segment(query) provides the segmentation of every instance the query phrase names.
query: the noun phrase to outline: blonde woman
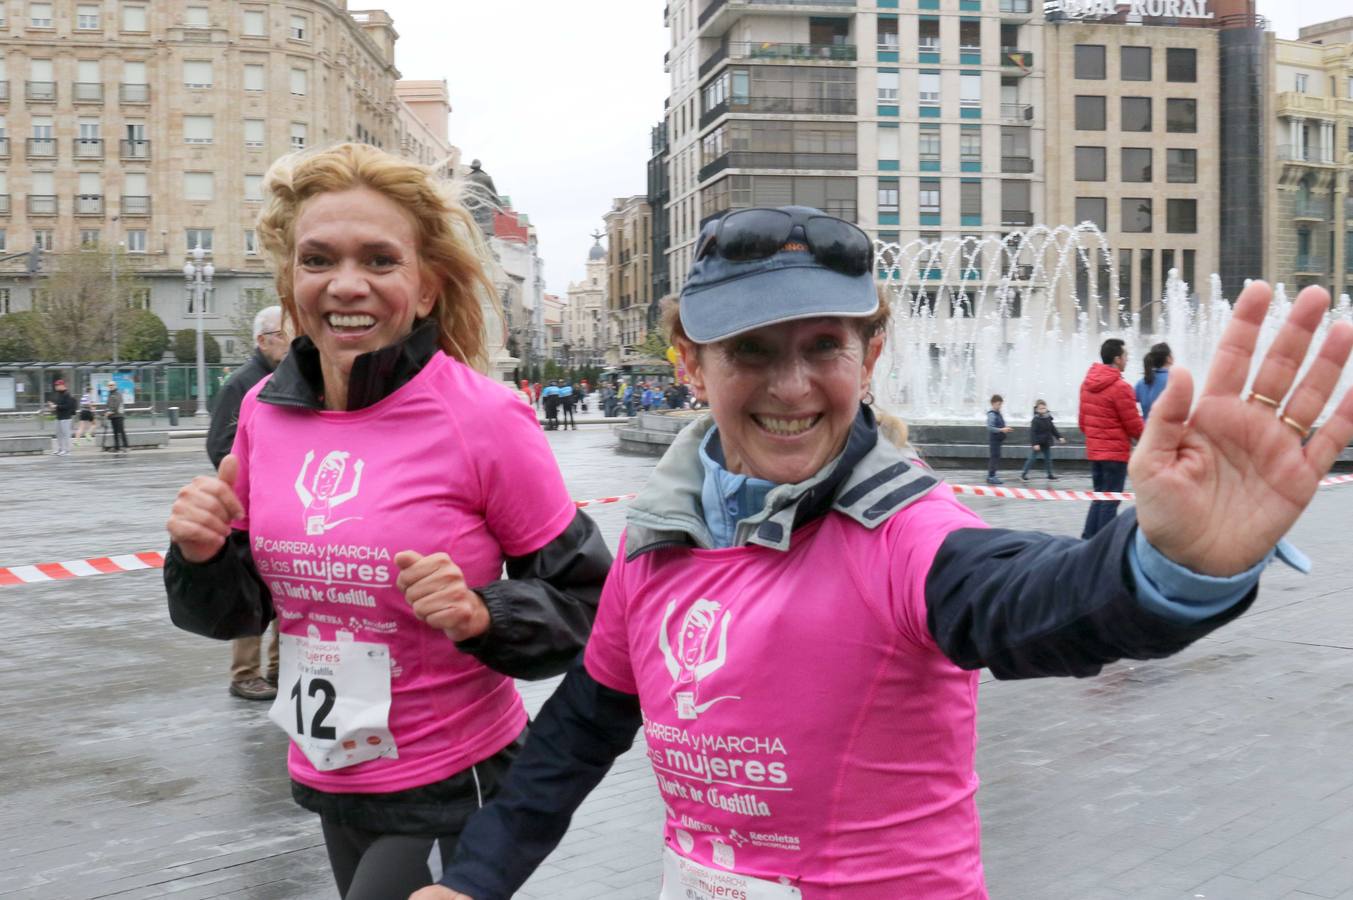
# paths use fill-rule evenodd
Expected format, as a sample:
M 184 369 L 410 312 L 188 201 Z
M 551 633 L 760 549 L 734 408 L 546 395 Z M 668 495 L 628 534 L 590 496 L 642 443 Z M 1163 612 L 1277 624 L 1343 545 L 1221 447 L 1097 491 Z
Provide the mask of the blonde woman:
M 429 866 L 448 856 L 467 816 L 493 794 L 521 740 L 528 719 L 511 678 L 540 678 L 561 672 L 586 642 L 610 556 L 592 522 L 574 507 L 532 411 L 482 373 L 486 362 L 480 298 L 494 296 L 483 267 L 484 247 L 469 213 L 432 172 L 364 145 L 347 144 L 275 163 L 266 180 L 268 200 L 258 227 L 275 266 L 278 296 L 299 337 L 277 370 L 244 398 L 233 449 L 214 477 L 199 477 L 180 491 L 167 526 L 173 542 L 164 570 L 172 620 L 182 628 L 222 640 L 260 632 L 275 615 L 281 624 L 281 674 L 271 717 L 292 737 L 288 762 L 296 802 L 319 815 L 338 889 L 346 900 L 401 896 L 434 880 Z

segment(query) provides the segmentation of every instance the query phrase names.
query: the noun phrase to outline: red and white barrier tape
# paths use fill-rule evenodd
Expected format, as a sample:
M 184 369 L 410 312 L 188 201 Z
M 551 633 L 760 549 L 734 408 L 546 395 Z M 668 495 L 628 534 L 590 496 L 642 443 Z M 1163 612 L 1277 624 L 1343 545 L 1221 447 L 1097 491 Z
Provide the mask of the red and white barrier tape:
M 57 581 L 90 576 L 164 567 L 163 554 L 157 551 L 145 551 L 132 554 L 10 567 L 0 567 L 0 586 Z M 955 493 L 994 498 L 1050 501 L 1133 500 L 1135 495 L 1131 493 L 1036 489 L 954 484 L 950 486 Z M 638 494 L 631 493 L 574 502 L 577 508 L 618 503 L 634 499 Z M 1340 475 L 1324 478 L 1319 485 L 1325 487 L 1353 482 L 1353 475 Z

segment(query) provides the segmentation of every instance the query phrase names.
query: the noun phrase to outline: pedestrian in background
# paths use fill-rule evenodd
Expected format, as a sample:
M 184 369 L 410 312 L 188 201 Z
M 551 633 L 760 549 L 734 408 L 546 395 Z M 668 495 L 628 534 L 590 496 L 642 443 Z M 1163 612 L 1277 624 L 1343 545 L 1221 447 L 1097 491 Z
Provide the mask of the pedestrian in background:
M 1051 445 L 1054 440 L 1058 443 L 1065 445 L 1066 441 L 1057 428 L 1044 400 L 1040 399 L 1035 402 L 1033 417 L 1031 421 L 1031 450 L 1021 472 L 1021 479 L 1027 481 L 1029 471 L 1039 453 L 1043 454 L 1048 480 L 1055 480 L 1059 477 L 1054 474 L 1051 455 Z
M 622 401 L 625 416 L 633 417 L 635 413 L 635 396 L 636 388 L 633 382 L 625 386 Z
M 1008 434 L 1012 432 L 1013 428 L 1006 425 L 1001 409 L 1003 405 L 1003 396 L 996 394 L 991 397 L 991 407 L 988 412 L 986 422 L 989 441 L 989 453 L 987 483 L 993 485 L 1003 484 L 1002 480 L 997 477 L 1002 446 Z
M 558 414 L 560 402 L 560 389 L 556 380 L 551 380 L 549 384 L 543 389 L 541 401 L 546 418 L 545 430 L 558 430 Z
M 56 436 L 57 448 L 52 455 L 64 456 L 69 454 L 72 444 L 71 434 L 72 420 L 77 410 L 77 404 L 74 396 L 70 393 L 64 380 L 58 378 L 54 383 L 55 399 L 48 404 L 56 416 Z
M 1107 339 L 1100 347 L 1101 362 L 1093 364 L 1081 385 L 1078 424 L 1086 439 L 1087 457 L 1091 462 L 1093 490 L 1097 492 L 1120 492 L 1124 490 L 1133 442 L 1142 436 L 1144 426 L 1132 389 L 1122 376 L 1127 363 L 1125 344 L 1121 339 Z M 1119 501 L 1095 501 L 1091 503 L 1081 538 L 1089 539 L 1116 517 Z
M 1168 382 L 1169 368 L 1173 362 L 1171 350 L 1167 343 L 1156 343 L 1145 356 L 1143 366 L 1144 374 L 1142 379 L 1138 381 L 1135 387 L 1135 396 L 1141 408 L 1141 414 L 1144 421 L 1148 418 L 1152 404 L 1164 391 Z
M 559 394 L 562 429 L 566 430 L 571 426 L 573 430 L 577 430 L 576 421 L 574 415 L 575 407 L 578 396 L 578 392 L 575 387 L 566 382 L 559 389 Z
M 234 444 L 242 401 L 253 387 L 272 373 L 289 351 L 289 336 L 283 328 L 281 306 L 273 305 L 260 310 L 253 320 L 252 331 L 256 346 L 249 360 L 234 372 L 217 393 L 206 443 L 206 451 L 214 468 L 218 468 Z M 229 693 L 246 700 L 264 701 L 275 699 L 279 672 L 279 646 L 277 623 L 274 619 L 265 666 L 262 654 L 262 637 L 255 634 L 231 640 L 231 652 Z
M 78 423 L 74 441 L 78 444 L 81 440 L 93 441 L 93 434 L 96 427 L 91 398 L 87 394 L 82 397 L 77 417 Z
M 112 427 L 114 445 L 111 449 L 115 452 L 126 452 L 129 448 L 129 442 L 125 431 L 124 412 L 124 398 L 117 386 L 116 382 L 110 380 L 107 384 L 108 392 L 105 404 L 105 417 Z

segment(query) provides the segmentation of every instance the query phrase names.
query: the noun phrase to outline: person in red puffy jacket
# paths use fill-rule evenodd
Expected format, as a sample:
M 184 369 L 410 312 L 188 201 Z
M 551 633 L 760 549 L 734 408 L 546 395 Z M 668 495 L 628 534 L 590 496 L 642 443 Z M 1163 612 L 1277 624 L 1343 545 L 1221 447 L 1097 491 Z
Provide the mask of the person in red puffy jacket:
M 1124 490 L 1133 441 L 1141 436 L 1144 425 L 1132 388 L 1122 375 L 1127 363 L 1125 344 L 1121 339 L 1107 339 L 1100 347 L 1101 362 L 1092 365 L 1081 385 L 1078 424 L 1086 439 L 1087 457 L 1091 462 L 1093 487 L 1094 491 L 1119 492 Z M 1082 534 L 1085 539 L 1092 537 L 1116 516 L 1119 501 L 1093 501 L 1090 507 Z

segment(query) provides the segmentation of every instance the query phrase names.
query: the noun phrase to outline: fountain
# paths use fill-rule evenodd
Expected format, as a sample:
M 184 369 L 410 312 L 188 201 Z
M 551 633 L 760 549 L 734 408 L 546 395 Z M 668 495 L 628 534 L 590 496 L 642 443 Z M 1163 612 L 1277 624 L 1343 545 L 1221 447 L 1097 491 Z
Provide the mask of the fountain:
M 1168 271 L 1162 296 L 1133 311 L 1117 292 L 1117 271 L 1108 242 L 1096 226 L 1089 222 L 1074 226 L 1037 226 L 999 238 L 947 238 L 938 242 L 913 241 L 903 245 L 876 243 L 877 272 L 894 305 L 889 337 L 875 373 L 873 392 L 880 407 L 909 421 L 980 423 L 991 393 L 1003 394 L 1011 423 L 1023 423 L 1035 400 L 1043 398 L 1064 426 L 1075 422 L 1080 384 L 1102 341 L 1113 336 L 1126 342 L 1130 362 L 1125 376 L 1134 383 L 1141 375 L 1141 360 L 1152 344 L 1168 341 L 1177 363 L 1189 368 L 1201 381 L 1232 310 L 1214 274 L 1205 298 L 1192 290 L 1173 268 Z M 1260 336 L 1260 355 L 1271 342 L 1291 305 L 1280 283 Z M 1353 302 L 1344 294 L 1320 329 L 1317 344 L 1335 319 L 1353 320 Z M 1339 395 L 1353 382 L 1353 372 L 1342 379 Z

